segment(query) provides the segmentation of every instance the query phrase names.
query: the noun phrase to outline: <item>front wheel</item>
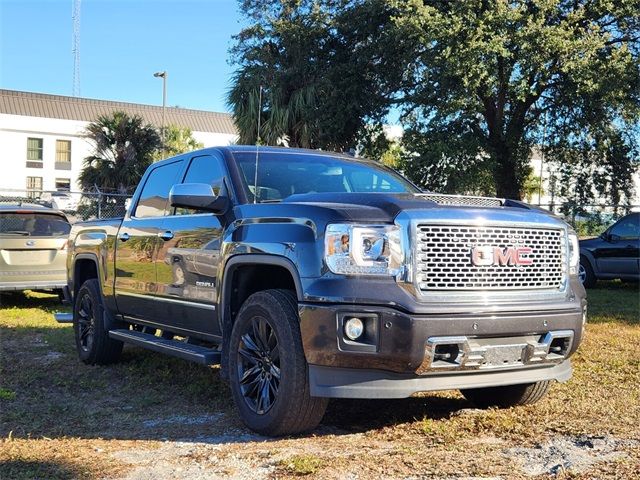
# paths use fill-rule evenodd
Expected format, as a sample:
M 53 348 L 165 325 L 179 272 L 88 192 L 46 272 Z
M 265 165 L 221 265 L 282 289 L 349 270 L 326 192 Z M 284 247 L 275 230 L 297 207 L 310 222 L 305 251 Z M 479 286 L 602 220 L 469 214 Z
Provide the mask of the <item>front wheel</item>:
M 79 357 L 86 364 L 106 364 L 118 362 L 123 348 L 123 343 L 110 338 L 103 322 L 104 308 L 98 279 L 89 279 L 81 286 L 75 299 L 73 311 L 73 326 L 76 345 Z
M 232 330 L 229 349 L 229 377 L 233 396 L 243 422 L 251 429 L 261 434 L 275 436 L 295 434 L 311 430 L 317 426 L 322 419 L 328 403 L 326 398 L 311 397 L 308 379 L 308 369 L 301 341 L 296 297 L 288 290 L 267 290 L 252 294 L 241 307 Z
M 585 288 L 592 288 L 597 284 L 597 279 L 595 275 L 592 267 L 589 261 L 581 257 L 579 265 L 579 272 L 578 276 L 582 284 Z
M 547 392 L 551 384 L 551 381 L 542 381 L 534 383 L 482 388 L 468 389 L 460 390 L 464 397 L 478 407 L 483 408 L 495 407 L 502 408 L 508 408 L 513 406 L 533 404 L 540 400 Z

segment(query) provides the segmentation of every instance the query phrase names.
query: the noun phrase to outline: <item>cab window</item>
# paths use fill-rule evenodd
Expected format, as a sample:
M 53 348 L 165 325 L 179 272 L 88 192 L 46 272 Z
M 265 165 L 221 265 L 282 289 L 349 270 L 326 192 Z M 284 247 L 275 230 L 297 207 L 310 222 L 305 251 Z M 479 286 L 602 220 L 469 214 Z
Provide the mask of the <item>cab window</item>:
M 151 171 L 145 183 L 133 215 L 138 218 L 165 216 L 168 212 L 168 198 L 171 187 L 177 182 L 177 178 L 182 166 L 182 160 L 157 167 Z
M 220 159 L 209 155 L 205 155 L 192 158 L 182 183 L 205 183 L 211 185 L 215 184 L 214 193 L 219 195 L 219 189 L 220 181 L 227 175 Z M 192 214 L 205 213 L 207 212 L 188 208 L 178 207 L 175 211 L 175 215 L 185 215 Z
M 609 234 L 618 238 L 626 240 L 637 239 L 640 237 L 640 215 L 636 214 L 633 214 L 623 218 L 610 229 Z

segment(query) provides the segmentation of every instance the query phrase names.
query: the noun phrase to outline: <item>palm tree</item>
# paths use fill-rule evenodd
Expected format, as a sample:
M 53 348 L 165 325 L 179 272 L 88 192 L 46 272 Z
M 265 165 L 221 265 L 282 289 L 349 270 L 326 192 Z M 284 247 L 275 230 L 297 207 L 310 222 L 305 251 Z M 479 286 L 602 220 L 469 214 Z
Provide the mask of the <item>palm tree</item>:
M 103 190 L 124 194 L 131 193 L 152 161 L 154 152 L 161 147 L 161 139 L 156 129 L 151 124 L 144 124 L 144 120 L 138 115 L 129 116 L 126 112 L 117 111 L 112 114 L 99 116 L 97 120 L 88 125 L 85 132 L 85 136 L 96 145 L 93 154 L 85 158 L 82 170 L 79 177 L 80 185 L 86 190 L 96 187 Z

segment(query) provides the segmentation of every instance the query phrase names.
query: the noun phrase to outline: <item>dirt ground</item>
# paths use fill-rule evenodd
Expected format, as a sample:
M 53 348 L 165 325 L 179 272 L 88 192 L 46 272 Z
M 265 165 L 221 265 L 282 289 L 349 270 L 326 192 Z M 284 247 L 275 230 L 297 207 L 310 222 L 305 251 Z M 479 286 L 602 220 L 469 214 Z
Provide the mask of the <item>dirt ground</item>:
M 53 296 L 32 293 L 3 297 L 0 309 L 0 479 L 58 479 L 93 478 L 138 480 L 243 478 L 264 479 L 297 477 L 339 479 L 397 478 L 494 479 L 579 478 L 640 479 L 640 312 L 638 287 L 609 282 L 590 292 L 590 314 L 586 338 L 574 360 L 574 378 L 568 383 L 554 385 L 546 398 L 535 405 L 502 410 L 477 410 L 457 392 L 426 394 L 404 400 L 384 401 L 333 401 L 320 427 L 310 435 L 278 439 L 261 438 L 245 428 L 237 416 L 227 386 L 220 380 L 217 368 L 208 368 L 127 346 L 121 362 L 109 367 L 88 367 L 77 360 L 70 326 L 55 324 L 50 313 L 61 309 Z

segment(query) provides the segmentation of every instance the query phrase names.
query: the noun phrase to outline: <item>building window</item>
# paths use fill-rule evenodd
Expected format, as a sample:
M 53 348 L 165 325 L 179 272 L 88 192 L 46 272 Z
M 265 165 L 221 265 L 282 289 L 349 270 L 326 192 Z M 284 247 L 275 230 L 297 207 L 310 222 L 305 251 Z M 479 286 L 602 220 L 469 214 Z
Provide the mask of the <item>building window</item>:
M 55 186 L 56 190 L 61 191 L 70 191 L 70 179 L 68 178 L 56 178 L 55 181 Z
M 27 176 L 27 182 L 26 186 L 27 190 L 27 198 L 39 198 L 42 190 L 42 177 L 37 177 Z
M 27 167 L 34 168 L 42 168 L 43 152 L 43 138 L 27 138 Z
M 55 162 L 71 162 L 71 141 L 67 140 L 56 140 L 56 155 Z

